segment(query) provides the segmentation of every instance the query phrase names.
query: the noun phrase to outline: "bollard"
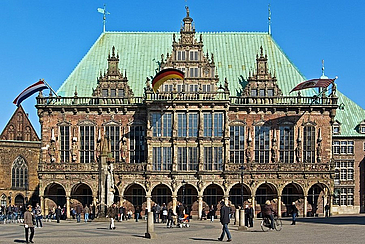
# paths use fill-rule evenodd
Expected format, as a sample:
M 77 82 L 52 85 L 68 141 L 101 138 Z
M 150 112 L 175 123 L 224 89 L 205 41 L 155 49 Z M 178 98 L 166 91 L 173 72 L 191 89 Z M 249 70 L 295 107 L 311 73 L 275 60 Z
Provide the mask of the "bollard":
M 156 233 L 154 231 L 154 220 L 153 215 L 154 213 L 152 212 L 148 212 L 147 219 L 147 232 L 145 234 L 145 238 L 153 239 L 156 238 Z
M 239 223 L 238 230 L 245 230 L 249 229 L 245 226 L 245 213 L 243 209 L 240 209 L 239 212 Z

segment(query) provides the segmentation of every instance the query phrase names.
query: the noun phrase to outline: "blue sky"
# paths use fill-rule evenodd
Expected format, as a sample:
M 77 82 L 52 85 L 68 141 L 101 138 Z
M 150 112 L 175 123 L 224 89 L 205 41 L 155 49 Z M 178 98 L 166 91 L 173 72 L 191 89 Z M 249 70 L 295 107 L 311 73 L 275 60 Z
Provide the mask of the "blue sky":
M 209 0 L 157 0 L 153 1 L 137 0 L 132 1 L 94 0 L 65 0 L 61 1 L 37 0 L 28 1 L 20 0 L 0 0 L 2 10 L 0 14 L 0 25 L 2 33 L 0 40 L 0 76 L 3 89 L 0 92 L 0 101 L 2 105 L 0 123 L 1 132 L 17 107 L 11 102 L 23 89 L 41 79 L 45 79 L 56 91 L 83 57 L 102 32 L 102 15 L 96 11 L 105 4 L 111 14 L 107 16 L 106 31 L 179 31 L 181 21 L 185 14 L 184 6 L 188 5 L 190 9 L 190 16 L 194 19 L 196 30 L 202 32 L 236 31 L 249 32 L 268 32 L 268 3 L 271 7 L 272 27 L 272 36 L 289 58 L 307 79 L 321 77 L 322 58 L 325 60 L 325 74 L 331 78 L 338 76 L 337 84 L 339 90 L 363 108 L 365 109 L 364 82 L 365 30 L 363 15 L 365 11 L 365 1 L 361 0 L 344 1 L 340 0 L 307 0 L 303 1 L 273 0 L 235 0 L 229 1 Z M 40 131 L 36 108 L 36 94 L 21 103 L 37 131 Z

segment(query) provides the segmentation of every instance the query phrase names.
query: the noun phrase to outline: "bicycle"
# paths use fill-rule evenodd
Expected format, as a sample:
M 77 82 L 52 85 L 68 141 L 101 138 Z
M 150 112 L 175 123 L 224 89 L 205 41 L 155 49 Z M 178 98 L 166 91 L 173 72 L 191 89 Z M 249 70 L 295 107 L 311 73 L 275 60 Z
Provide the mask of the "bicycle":
M 270 221 L 271 220 L 267 217 L 263 217 L 260 224 L 262 230 L 265 232 L 269 231 L 271 226 Z M 274 229 L 277 231 L 281 231 L 282 227 L 282 223 L 281 219 L 278 218 L 278 216 L 275 216 L 274 219 Z

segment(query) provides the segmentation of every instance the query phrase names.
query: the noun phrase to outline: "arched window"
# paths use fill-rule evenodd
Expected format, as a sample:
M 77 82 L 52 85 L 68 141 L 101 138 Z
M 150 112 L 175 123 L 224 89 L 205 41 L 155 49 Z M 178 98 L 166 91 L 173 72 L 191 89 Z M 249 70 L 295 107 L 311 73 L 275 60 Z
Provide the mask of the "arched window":
M 12 188 L 26 188 L 26 187 L 28 184 L 28 168 L 25 161 L 23 157 L 18 156 L 14 162 L 13 161 L 12 170 Z

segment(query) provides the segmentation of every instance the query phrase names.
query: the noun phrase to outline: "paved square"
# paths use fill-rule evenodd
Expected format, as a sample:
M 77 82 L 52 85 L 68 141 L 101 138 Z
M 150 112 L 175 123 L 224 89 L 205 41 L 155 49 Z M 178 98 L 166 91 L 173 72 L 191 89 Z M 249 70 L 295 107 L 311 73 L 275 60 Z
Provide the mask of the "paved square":
M 157 235 L 156 239 L 151 240 L 143 238 L 146 230 L 146 221 L 141 221 L 137 223 L 131 220 L 122 222 L 116 222 L 116 230 L 108 230 L 108 222 L 103 222 L 77 223 L 73 220 L 71 221 L 62 221 L 58 224 L 55 222 L 44 222 L 44 227 L 35 229 L 34 243 L 50 244 L 54 243 L 59 244 L 101 244 L 106 243 L 110 244 L 117 243 L 199 243 L 219 243 L 218 238 L 221 231 L 221 225 L 217 219 L 213 223 L 209 221 L 191 220 L 191 228 L 166 228 L 165 224 L 155 224 L 155 231 Z M 229 225 L 233 241 L 230 243 L 291 243 L 365 243 L 365 215 L 355 215 L 353 216 L 345 216 L 326 218 L 299 218 L 296 226 L 290 225 L 290 219 L 283 219 L 283 227 L 282 231 L 261 232 L 260 224 L 260 219 L 255 220 L 254 227 L 245 232 L 238 231 L 236 226 L 232 224 Z M 19 224 L 0 224 L 0 243 L 25 243 L 24 232 L 23 226 Z

